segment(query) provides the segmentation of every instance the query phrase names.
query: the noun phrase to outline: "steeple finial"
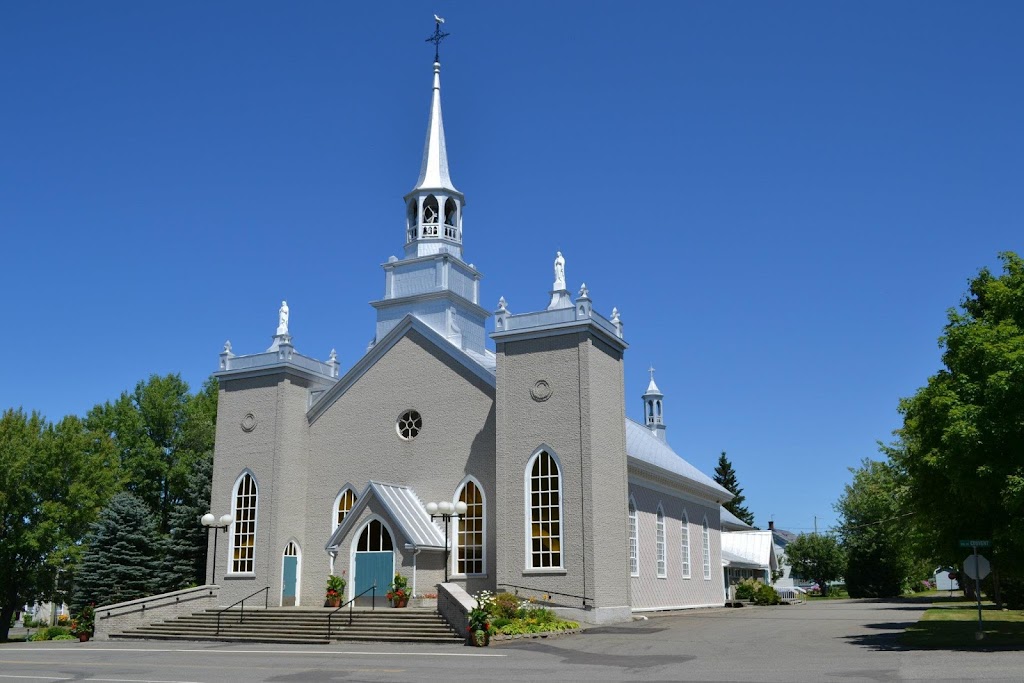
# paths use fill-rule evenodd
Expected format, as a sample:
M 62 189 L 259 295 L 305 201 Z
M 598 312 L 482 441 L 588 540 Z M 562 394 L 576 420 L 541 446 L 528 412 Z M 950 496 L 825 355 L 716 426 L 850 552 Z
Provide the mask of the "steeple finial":
M 440 89 L 440 62 L 436 51 L 440 41 L 450 34 L 439 31 L 444 19 L 435 15 L 436 22 L 434 35 L 426 40 L 435 43 L 435 55 L 433 85 L 430 115 L 419 177 L 413 191 L 428 190 L 449 190 L 460 195 L 449 177 L 448 165 L 444 129 L 441 110 Z
M 439 64 L 439 44 L 451 34 L 446 32 L 442 32 L 440 28 L 441 24 L 445 23 L 445 19 L 435 14 L 434 13 L 435 25 L 435 31 L 433 35 L 427 38 L 425 42 L 430 42 L 435 44 L 435 53 L 434 62 Z

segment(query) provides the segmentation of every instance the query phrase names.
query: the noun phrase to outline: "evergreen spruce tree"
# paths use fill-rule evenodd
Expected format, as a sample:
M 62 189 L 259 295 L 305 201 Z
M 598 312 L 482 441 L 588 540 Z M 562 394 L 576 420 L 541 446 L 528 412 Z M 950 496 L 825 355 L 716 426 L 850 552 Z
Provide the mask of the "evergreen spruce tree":
M 176 586 L 167 588 L 167 590 L 186 587 L 193 584 L 200 585 L 205 582 L 206 576 L 208 530 L 201 523 L 201 518 L 209 509 L 212 474 L 212 452 L 194 462 L 194 470 L 189 474 L 187 483 L 185 501 L 171 511 L 171 529 L 168 537 L 169 549 L 169 558 L 172 562 L 171 570 Z
M 724 450 L 720 456 L 713 480 L 734 494 L 734 498 L 723 506 L 741 520 L 753 527 L 754 515 L 742 504 L 746 497 L 742 495 L 742 490 L 739 486 L 735 471 Z
M 87 549 L 77 570 L 72 604 L 76 609 L 86 604 L 104 605 L 135 599 L 163 592 L 168 581 L 166 557 L 167 545 L 158 531 L 156 518 L 142 500 L 127 491 L 114 495 L 100 514 L 86 539 Z

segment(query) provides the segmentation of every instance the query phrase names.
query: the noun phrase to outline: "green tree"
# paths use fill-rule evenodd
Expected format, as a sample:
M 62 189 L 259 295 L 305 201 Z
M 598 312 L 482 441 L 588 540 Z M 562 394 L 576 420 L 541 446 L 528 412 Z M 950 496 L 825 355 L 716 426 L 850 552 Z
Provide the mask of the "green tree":
M 835 507 L 840 516 L 839 536 L 846 554 L 845 580 L 850 597 L 894 597 L 905 591 L 910 580 L 925 578 L 916 574 L 920 571 L 913 551 L 911 522 L 905 508 L 905 476 L 890 462 L 882 462 L 865 459 L 859 468 L 850 468 L 854 478 L 846 487 Z
M 34 411 L 30 416 L 19 410 L 6 410 L 0 418 L 0 641 L 6 640 L 12 614 L 24 604 L 53 598 L 58 576 L 73 569 L 81 551 L 79 544 L 98 512 L 118 486 L 116 458 L 110 439 L 103 434 L 91 431 L 77 418 L 70 415 L 54 426 Z
M 903 424 L 887 453 L 908 475 L 907 499 L 926 546 L 942 564 L 957 564 L 964 557 L 957 540 L 967 538 L 992 539 L 993 568 L 1020 572 L 1024 562 L 1024 475 L 1024 261 L 1013 252 L 1000 253 L 1004 271 L 998 276 L 983 268 L 971 281 L 959 309 L 948 310 L 948 321 L 939 340 L 943 366 L 915 395 L 900 402 Z
M 95 406 L 88 416 L 89 423 L 110 435 L 116 445 L 125 479 L 125 489 L 139 497 L 156 516 L 158 532 L 166 539 L 172 571 L 164 575 L 168 582 L 158 587 L 162 592 L 203 581 L 206 562 L 206 535 L 199 522 L 201 515 L 208 511 L 217 402 L 218 383 L 211 377 L 195 395 L 190 395 L 188 385 L 177 375 L 153 376 L 147 380 L 138 382 L 133 392 L 124 392 L 117 400 Z
M 794 575 L 810 578 L 818 584 L 824 596 L 828 594 L 828 582 L 841 578 L 846 567 L 845 555 L 838 541 L 834 536 L 826 534 L 801 534 L 786 546 L 786 554 Z
M 722 505 L 737 517 L 749 525 L 754 526 L 754 515 L 743 504 L 745 497 L 742 493 L 743 489 L 739 486 L 736 473 L 724 450 L 719 457 L 718 464 L 715 469 L 714 480 L 719 484 L 734 494 L 734 499 Z
M 92 526 L 86 541 L 87 548 L 77 572 L 72 603 L 77 609 L 86 604 L 106 605 L 148 596 L 162 591 L 168 582 L 166 574 L 168 567 L 165 539 L 159 534 L 156 521 L 151 511 L 139 498 L 127 491 L 114 495 Z

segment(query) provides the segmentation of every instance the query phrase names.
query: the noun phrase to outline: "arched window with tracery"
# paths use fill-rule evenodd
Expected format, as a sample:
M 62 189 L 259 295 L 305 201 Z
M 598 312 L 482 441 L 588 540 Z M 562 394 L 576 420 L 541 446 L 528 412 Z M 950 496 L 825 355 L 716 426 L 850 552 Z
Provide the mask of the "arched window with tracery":
M 356 548 L 357 552 L 369 552 L 392 551 L 394 550 L 393 542 L 390 534 L 386 527 L 378 520 L 374 519 L 367 524 L 359 538 Z
M 254 571 L 254 553 L 257 518 L 258 487 L 255 479 L 250 472 L 245 472 L 236 482 L 233 495 L 234 503 L 233 509 L 234 517 L 231 538 L 231 573 L 250 573 Z
M 637 511 L 634 499 L 630 496 L 628 507 L 629 527 L 629 550 L 630 572 L 631 576 L 635 577 L 639 576 L 638 533 L 638 528 Z
M 459 517 L 457 529 L 456 573 L 464 575 L 480 575 L 486 573 L 485 556 L 485 501 L 483 492 L 479 484 L 470 478 L 464 485 L 459 493 L 458 500 L 466 504 L 467 508 L 465 513 Z
M 562 568 L 561 535 L 562 512 L 560 470 L 556 457 L 545 450 L 540 450 L 530 461 L 527 466 L 527 491 L 526 501 L 529 524 L 529 545 L 527 566 L 534 569 Z
M 337 529 L 354 506 L 356 502 L 357 498 L 354 492 L 351 488 L 345 488 L 338 496 L 335 502 L 334 509 L 334 514 L 333 529 Z

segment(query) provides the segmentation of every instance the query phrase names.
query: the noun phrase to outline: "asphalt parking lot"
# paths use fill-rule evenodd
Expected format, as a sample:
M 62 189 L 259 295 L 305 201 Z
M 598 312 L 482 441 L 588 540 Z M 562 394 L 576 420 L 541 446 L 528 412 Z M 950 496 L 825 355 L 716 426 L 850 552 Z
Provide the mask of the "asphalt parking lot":
M 629 624 L 594 628 L 580 635 L 506 642 L 484 649 L 450 646 L 336 644 L 331 646 L 230 645 L 205 643 L 99 642 L 14 643 L 0 646 L 0 681 L 88 681 L 112 683 L 213 683 L 243 681 L 311 683 L 342 681 L 647 681 L 873 681 L 1024 681 L 1024 652 L 978 652 L 916 651 L 899 649 L 896 636 L 927 608 L 917 604 L 833 601 L 781 607 L 703 610 L 656 616 Z

